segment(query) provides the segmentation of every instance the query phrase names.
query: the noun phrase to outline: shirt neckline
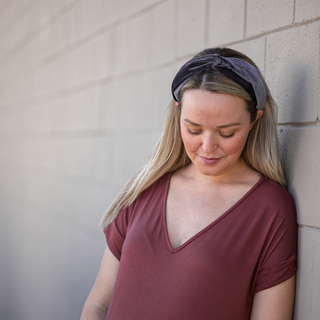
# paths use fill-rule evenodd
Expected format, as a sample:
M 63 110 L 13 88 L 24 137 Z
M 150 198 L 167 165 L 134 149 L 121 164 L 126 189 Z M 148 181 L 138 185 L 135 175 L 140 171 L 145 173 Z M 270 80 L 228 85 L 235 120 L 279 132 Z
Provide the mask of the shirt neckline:
M 190 243 L 203 234 L 208 230 L 214 226 L 226 216 L 231 212 L 251 194 L 261 183 L 267 179 L 265 176 L 261 176 L 257 183 L 252 186 L 250 190 L 241 197 L 237 202 L 221 215 L 216 219 L 208 225 L 202 229 L 186 241 L 176 248 L 173 248 L 171 242 L 169 238 L 167 224 L 167 217 L 166 210 L 168 194 L 170 184 L 172 176 L 174 172 L 170 172 L 167 179 L 166 184 L 165 190 L 162 202 L 163 202 L 161 216 L 162 214 L 162 221 L 165 238 L 168 250 L 173 254 L 180 251 L 184 248 Z

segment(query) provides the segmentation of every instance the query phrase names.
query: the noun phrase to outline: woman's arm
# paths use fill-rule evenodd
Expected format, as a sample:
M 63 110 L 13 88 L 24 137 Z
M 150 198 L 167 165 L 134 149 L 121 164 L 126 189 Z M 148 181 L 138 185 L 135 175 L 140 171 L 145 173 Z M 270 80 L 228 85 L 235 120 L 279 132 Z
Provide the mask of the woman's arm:
M 251 317 L 250 320 L 292 320 L 293 312 L 294 301 L 295 291 L 295 275 L 289 279 L 275 286 L 265 290 L 258 292 L 254 297 Z
M 104 320 L 106 316 L 107 311 L 111 297 L 115 282 L 119 266 L 119 262 L 112 253 L 107 246 L 104 254 L 98 275 L 94 285 L 85 303 L 80 320 Z

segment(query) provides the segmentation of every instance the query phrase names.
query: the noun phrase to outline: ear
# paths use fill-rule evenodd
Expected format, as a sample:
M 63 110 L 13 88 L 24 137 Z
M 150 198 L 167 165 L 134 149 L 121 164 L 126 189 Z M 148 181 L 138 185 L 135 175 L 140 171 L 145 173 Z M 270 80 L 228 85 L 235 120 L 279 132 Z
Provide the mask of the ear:
M 177 102 L 175 102 L 175 106 L 178 107 L 179 105 L 179 103 Z
M 255 121 L 251 124 L 250 130 L 251 130 L 256 122 L 263 114 L 264 113 L 263 110 L 257 110 L 257 113 Z

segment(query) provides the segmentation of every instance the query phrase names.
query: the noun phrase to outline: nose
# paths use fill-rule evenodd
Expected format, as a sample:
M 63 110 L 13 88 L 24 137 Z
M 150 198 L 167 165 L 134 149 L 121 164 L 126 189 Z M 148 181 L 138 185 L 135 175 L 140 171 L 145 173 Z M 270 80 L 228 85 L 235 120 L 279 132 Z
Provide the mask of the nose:
M 214 151 L 218 148 L 217 140 L 215 136 L 213 134 L 209 134 L 203 137 L 202 145 L 202 149 L 207 153 L 210 153 Z

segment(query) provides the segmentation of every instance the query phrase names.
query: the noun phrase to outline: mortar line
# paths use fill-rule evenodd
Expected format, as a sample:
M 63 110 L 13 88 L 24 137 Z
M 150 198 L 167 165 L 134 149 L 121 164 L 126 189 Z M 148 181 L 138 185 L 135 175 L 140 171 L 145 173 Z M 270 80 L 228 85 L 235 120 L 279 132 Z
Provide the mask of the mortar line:
M 35 67 L 38 67 L 37 71 L 38 70 L 43 68 L 58 60 L 62 57 L 72 52 L 78 48 L 91 41 L 95 39 L 99 36 L 117 27 L 123 23 L 127 21 L 131 21 L 138 16 L 146 13 L 161 5 L 170 0 L 160 1 L 143 9 L 137 13 L 135 13 L 127 17 L 124 17 L 117 20 L 90 33 L 83 37 L 78 39 L 62 48 L 42 58 L 41 60 L 27 66 L 23 69 L 30 71 L 25 71 L 17 72 L 15 76 L 4 79 L 0 81 L 0 84 L 11 80 L 15 84 L 15 79 L 19 78 L 23 73 L 26 77 L 31 74 Z M 44 30 L 51 25 L 49 23 L 43 30 Z M 13 55 L 9 57 L 9 60 L 15 56 Z M 7 89 L 7 87 L 0 91 L 1 92 Z M 80 1 L 76 0 L 74 1 Z
M 83 43 L 94 39 L 105 32 L 111 30 L 119 25 L 125 21 L 129 21 L 140 15 L 153 9 L 158 6 L 162 5 L 164 1 L 160 1 L 150 6 L 145 8 L 139 12 L 118 20 L 93 32 L 89 34 L 83 38 L 77 40 L 73 43 L 61 49 L 57 52 L 53 53 L 46 57 L 41 60 L 48 61 L 47 64 L 39 62 L 44 67 L 49 64 L 59 59 L 64 55 L 80 47 Z M 281 31 L 293 29 L 297 27 L 307 25 L 311 23 L 319 21 L 320 17 L 314 19 L 294 24 L 286 26 L 266 32 L 247 38 L 243 40 L 236 41 L 223 44 L 220 44 L 220 46 L 228 46 L 253 40 L 261 38 L 267 35 Z M 165 0 L 166 2 L 170 0 Z M 10 60 L 12 57 L 10 55 Z
M 280 123 L 279 123 L 276 125 L 283 127 L 309 127 L 311 126 L 318 127 L 320 122 L 318 121 L 320 120 L 317 120 L 315 121 L 296 122 Z
M 15 105 L 23 103 L 24 104 L 28 103 L 33 100 L 42 98 L 46 96 L 55 95 L 61 93 L 64 95 L 63 92 L 68 91 L 72 91 L 71 95 L 78 92 L 82 92 L 104 85 L 113 81 L 115 82 L 120 81 L 127 78 L 139 75 L 147 74 L 157 70 L 161 70 L 164 68 L 172 66 L 176 61 L 170 61 L 164 63 L 143 69 L 134 70 L 120 74 L 116 74 L 88 81 L 81 84 L 73 85 L 69 86 L 69 87 L 39 95 L 35 96 L 22 100 L 13 103 L 9 103 L 3 106 L 0 106 L 0 112 L 5 109 L 14 107 Z M 180 60 L 181 58 L 177 59 Z
M 144 14 L 149 12 L 158 7 L 163 5 L 165 3 L 170 1 L 172 0 L 160 0 L 150 5 L 145 7 L 139 11 L 131 14 L 126 17 L 124 17 L 117 20 L 126 21 L 130 21 Z
M 67 12 L 79 2 L 81 0 L 71 0 L 71 1 L 67 3 L 64 7 L 60 8 L 53 16 L 48 18 L 43 24 L 45 26 L 41 27 L 43 25 L 41 24 L 36 28 L 29 32 L 29 35 L 26 36 L 19 42 L 12 47 L 6 52 L 3 55 L 0 59 L 0 63 L 1 62 L 5 61 L 7 64 L 7 61 L 12 59 L 15 56 L 29 43 L 39 34 L 40 30 L 45 30 L 51 26 L 51 24 L 62 17 L 61 13 L 65 14 Z
M 210 1 L 208 0 L 206 0 L 205 7 L 205 19 L 204 23 L 205 23 L 204 45 L 207 47 L 209 43 L 209 31 L 210 13 Z
M 305 224 L 298 224 L 298 226 L 303 228 L 316 230 L 319 231 L 320 231 L 320 227 L 307 225 Z
M 229 42 L 217 44 L 217 46 L 223 47 L 224 46 L 230 46 L 243 43 L 254 40 L 260 39 L 272 34 L 276 34 L 283 31 L 294 29 L 304 26 L 307 26 L 311 24 L 316 23 L 320 21 L 320 17 L 317 17 L 317 18 L 289 25 L 275 29 L 268 31 L 263 32 L 259 34 L 249 37 L 245 39 Z
M 318 104 L 317 115 L 317 119 L 319 122 L 320 110 L 320 55 L 319 53 L 318 62 L 318 90 L 317 94 L 318 92 Z M 318 51 L 320 54 L 320 33 L 319 32 L 318 41 Z M 320 32 L 320 25 L 319 27 L 319 30 Z
M 101 34 L 101 30 L 104 32 L 117 26 L 126 21 L 130 21 L 130 20 L 135 18 L 140 15 L 142 15 L 151 10 L 161 5 L 166 2 L 171 0 L 161 0 L 141 10 L 126 17 L 121 18 L 113 22 L 109 25 L 100 28 L 94 31 L 83 38 L 76 40 L 76 43 L 78 40 L 90 38 L 94 39 Z M 36 31 L 35 29 L 29 34 L 33 34 L 29 38 L 33 41 L 34 36 L 38 34 L 39 30 L 45 30 L 51 26 L 51 24 L 58 20 L 62 16 L 61 12 L 65 13 L 69 10 L 73 8 L 77 3 L 82 0 L 73 0 L 63 7 L 44 23 L 45 27 L 41 28 L 41 23 Z M 12 47 L 6 54 L 5 52 L 4 57 L 8 56 L 9 60 L 20 51 L 18 49 L 13 55 L 12 50 L 13 52 L 15 48 L 19 49 L 19 45 Z M 29 43 L 28 38 L 29 37 L 25 37 L 24 41 L 21 41 L 22 45 L 21 47 L 23 48 L 25 43 Z M 68 44 L 65 48 L 69 46 Z
M 296 23 L 275 29 L 268 31 L 262 33 L 258 35 L 252 36 L 243 40 L 236 41 L 222 44 L 219 45 L 221 46 L 228 46 L 253 40 L 258 39 L 267 35 L 268 35 L 282 31 L 287 30 L 293 29 L 302 26 L 307 25 L 314 22 L 320 21 L 320 17 L 313 19 L 309 20 L 298 23 Z M 164 2 L 168 2 L 170 0 L 166 0 L 164 1 L 160 1 L 150 6 L 145 8 L 139 12 L 124 18 L 122 18 L 112 23 L 111 25 L 103 27 L 99 29 L 106 30 L 104 29 L 110 30 L 125 21 L 129 21 L 137 16 L 138 16 L 147 12 L 158 6 L 162 5 Z M 90 35 L 93 35 L 93 39 L 98 35 L 100 35 L 100 32 L 94 31 L 94 32 L 86 36 L 86 38 L 90 38 Z M 50 26 L 51 22 L 54 22 L 57 19 L 52 19 L 50 20 L 55 20 L 48 23 L 48 26 Z M 69 48 L 73 47 L 73 45 L 68 45 Z M 10 55 L 10 59 L 14 56 Z M 80 0 L 75 0 L 76 3 Z M 66 47 L 61 50 L 63 53 L 63 51 Z
M 231 42 L 218 44 L 218 46 L 229 46 L 247 42 L 265 37 L 269 35 L 288 30 L 295 29 L 300 27 L 309 25 L 320 21 L 320 17 L 317 18 L 289 25 L 261 33 L 247 38 L 243 40 L 233 41 Z
M 244 23 L 243 38 L 246 39 L 246 35 L 247 21 L 247 0 L 244 0 Z
M 25 105 L 31 103 L 34 101 L 37 105 L 33 107 L 38 107 L 50 101 L 54 101 L 80 92 L 84 92 L 93 88 L 99 87 L 111 82 L 115 82 L 120 81 L 125 78 L 145 74 L 152 72 L 156 70 L 160 70 L 166 67 L 171 66 L 176 62 L 174 61 L 171 61 L 143 69 L 135 70 L 121 74 L 108 76 L 101 78 L 92 80 L 81 84 L 75 85 L 52 92 L 47 93 L 29 98 L 2 106 L 0 109 L 0 114 L 1 114 L 1 110 L 4 111 L 7 109 L 10 110 L 19 108 L 19 105 Z M 320 122 L 316 122 L 303 122 L 297 123 L 293 122 L 285 123 L 278 123 L 279 126 L 298 127 L 302 125 L 306 125 L 310 126 L 318 124 Z M 177 60 L 184 59 L 191 56 L 190 55 L 178 58 Z M 43 100 L 47 97 L 49 98 L 43 102 L 35 102 L 38 100 Z M 9 114 L 14 114 L 17 112 L 9 112 Z M 0 115 L 0 118 L 7 116 L 5 115 Z
M 265 37 L 264 42 L 264 47 L 265 45 L 264 50 L 264 77 L 266 80 L 267 72 L 267 68 L 266 64 L 267 56 L 267 37 Z
M 69 45 L 61 49 L 57 52 L 53 53 L 48 56 L 43 58 L 41 62 L 35 63 L 37 64 L 27 66 L 24 70 L 28 69 L 33 70 L 36 65 L 40 65 L 40 69 L 45 67 L 49 64 L 59 59 L 63 56 L 76 49 L 91 39 L 91 40 L 107 31 L 111 30 L 121 24 L 122 22 L 127 21 L 138 15 L 141 15 L 141 12 L 146 12 L 164 3 L 160 1 L 142 10 L 138 13 L 133 14 L 125 18 L 120 19 L 107 26 L 101 28 Z M 220 44 L 220 46 L 229 46 L 261 38 L 273 33 L 281 32 L 281 31 L 293 29 L 297 27 L 307 25 L 314 22 L 320 21 L 320 18 L 310 20 L 299 23 L 293 24 L 289 26 L 283 27 L 270 31 L 254 36 L 248 38 L 244 40 L 235 41 L 223 44 Z M 19 78 L 23 72 L 16 74 L 16 76 L 11 78 L 11 82 L 15 84 L 15 79 Z M 186 57 L 190 57 L 190 54 L 183 57 L 176 58 L 177 61 Z M 7 82 L 9 78 L 0 81 L 3 83 Z M 28 75 L 32 73 L 32 71 L 30 71 L 25 74 Z M 8 89 L 8 87 L 4 87 L 6 88 L 0 91 L 1 92 L 4 90 Z M 166 2 L 170 0 L 165 0 Z
M 314 256 L 315 250 L 315 238 L 313 233 L 312 246 L 312 266 L 311 273 L 312 277 L 311 282 L 311 292 L 314 292 L 314 285 L 315 287 L 314 280 L 314 258 L 315 254 Z M 311 303 L 311 315 L 313 315 L 314 305 L 314 303 Z M 320 228 L 319 229 L 320 231 Z
M 89 129 L 48 130 L 25 131 L 13 132 L 0 132 L 0 145 L 4 145 L 6 141 L 7 142 L 19 142 L 16 144 L 23 144 L 27 142 L 31 143 L 35 142 L 44 141 L 71 140 L 75 140 L 89 138 L 93 138 L 108 137 L 112 138 L 117 137 L 133 137 L 150 136 L 157 135 L 160 131 L 156 128 L 140 128 L 136 127 L 134 128 L 128 128 L 116 129 L 112 128 L 108 129 L 101 129 L 99 128 Z
M 50 167 L 46 167 L 42 165 L 36 164 L 25 163 L 13 160 L 4 159 L 0 159 L 0 163 L 2 168 L 12 167 L 12 166 L 16 168 L 14 174 L 18 174 L 19 176 L 26 175 L 33 177 L 38 177 L 43 179 L 61 181 L 72 184 L 80 184 L 89 186 L 93 186 L 100 189 L 111 190 L 121 186 L 120 183 L 114 182 L 108 179 L 102 179 L 97 177 L 74 173 L 61 170 Z M 13 174 L 9 170 L 4 171 L 11 176 Z M 26 170 L 20 170 L 23 169 L 28 169 Z
M 37 100 L 44 100 L 45 102 L 54 101 L 61 98 L 70 96 L 74 94 L 79 93 L 105 85 L 113 81 L 114 82 L 120 81 L 129 77 L 143 74 L 151 72 L 155 70 L 160 70 L 164 67 L 166 67 L 173 64 L 172 63 L 168 64 L 166 63 L 154 68 L 146 69 L 142 71 L 137 72 L 133 71 L 123 74 L 119 75 L 114 75 L 88 81 L 83 83 L 62 88 L 62 89 L 30 97 L 22 100 L 7 104 L 3 106 L 0 106 L 0 118 L 2 118 L 1 113 L 3 110 L 15 108 L 20 105 L 23 104 L 23 105 L 36 103 Z M 42 103 L 39 104 L 42 105 Z
M 39 3 L 39 0 L 33 1 L 35 0 L 30 0 L 29 2 L 18 9 L 13 16 L 11 20 L 10 18 L 11 23 L 6 24 L 1 33 L 1 41 L 10 35 L 11 32 L 18 26 L 17 21 L 21 22 L 23 18 L 29 14 L 33 7 Z
M 266 32 L 260 34 L 255 36 L 250 37 L 244 40 L 240 40 L 222 44 L 218 45 L 221 46 L 233 45 L 237 44 L 265 37 L 265 36 L 270 34 L 279 32 L 280 31 L 293 29 L 297 27 L 307 25 L 314 22 L 320 21 L 320 17 L 315 19 L 314 19 L 288 26 L 283 27 Z M 81 39 L 75 40 L 81 44 L 82 44 L 82 39 L 88 40 L 92 40 L 96 38 L 98 36 L 107 31 L 109 31 L 118 26 L 126 20 L 130 21 L 132 16 L 132 18 L 137 14 L 133 14 L 133 15 L 126 18 L 120 19 L 116 21 L 109 25 L 102 27 L 97 31 L 95 31 Z M 73 44 L 71 44 L 60 50 L 63 52 L 63 49 L 73 46 Z M 154 5 L 153 4 L 152 8 L 156 6 Z M 164 1 L 167 2 L 168 0 Z M 151 8 L 151 5 L 150 7 L 147 8 Z M 45 58 L 42 59 L 46 59 L 46 56 Z
M 250 40 L 254 40 L 258 38 L 272 34 L 273 34 L 284 31 L 298 28 L 299 27 L 306 26 L 317 22 L 320 21 L 320 17 L 318 17 L 316 18 L 288 25 L 274 29 L 260 33 L 259 35 L 252 36 L 247 38 L 246 40 L 248 41 Z
M 37 164 L 31 164 L 5 159 L 0 159 L 1 167 L 5 169 L 5 173 L 8 175 L 13 175 L 34 177 L 39 178 L 45 180 L 57 181 L 75 185 L 81 185 L 89 187 L 93 187 L 99 189 L 113 191 L 122 188 L 125 182 L 115 182 L 109 179 L 102 179 L 99 175 L 99 177 L 69 172 L 52 168 Z M 141 167 L 143 162 L 146 160 L 148 155 L 146 154 L 143 158 L 135 160 L 135 165 L 139 165 Z M 107 178 L 109 174 L 102 175 Z M 12 171 L 11 167 L 14 167 L 14 171 Z
M 179 24 L 179 5 L 178 1 L 180 0 L 174 0 L 174 5 L 173 3 L 174 9 L 173 7 L 174 13 L 175 18 L 173 24 L 174 28 L 173 33 L 174 41 L 173 54 L 174 60 L 175 62 L 178 58 L 179 54 L 178 55 L 179 39 L 179 34 L 178 30 Z
M 296 7 L 296 0 L 294 0 L 293 7 L 293 18 L 292 23 L 294 24 L 295 23 L 295 19 Z

